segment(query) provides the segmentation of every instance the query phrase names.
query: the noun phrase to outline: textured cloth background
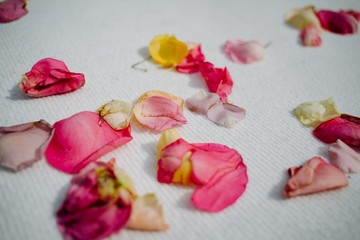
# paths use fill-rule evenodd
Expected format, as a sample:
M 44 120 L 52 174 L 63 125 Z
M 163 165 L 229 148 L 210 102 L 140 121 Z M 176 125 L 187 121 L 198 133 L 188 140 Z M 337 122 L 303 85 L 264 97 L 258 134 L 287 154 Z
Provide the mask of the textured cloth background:
M 201 89 L 208 90 L 199 74 L 188 75 L 178 73 L 171 69 L 163 69 L 151 61 L 138 66 L 148 68 L 148 73 L 133 69 L 131 65 L 148 57 L 147 46 L 154 36 L 165 33 L 174 34 L 181 41 L 201 42 L 206 59 L 218 67 L 227 67 L 235 84 L 229 99 L 235 104 L 247 110 L 247 117 L 229 130 L 211 122 L 204 116 L 193 113 L 186 109 L 184 113 L 189 123 L 177 129 L 182 137 L 189 142 L 215 142 L 234 148 L 242 155 L 248 168 L 249 182 L 245 193 L 234 205 L 219 213 L 213 214 L 200 211 L 193 207 L 190 200 L 194 187 L 162 184 L 156 181 L 156 147 L 159 134 L 132 123 L 133 141 L 111 152 L 99 160 L 106 161 L 115 156 L 118 165 L 130 175 L 140 195 L 150 192 L 155 192 L 163 206 L 164 215 L 171 228 L 163 232 L 143 232 L 124 229 L 108 239 L 302 239 L 357 239 L 360 234 L 360 174 L 349 174 L 349 186 L 345 188 L 287 200 L 283 200 L 282 191 L 288 179 L 287 169 L 292 166 L 299 166 L 314 156 L 319 156 L 327 160 L 327 146 L 312 136 L 312 129 L 304 127 L 293 114 L 293 109 L 302 102 L 322 100 L 332 96 L 341 112 L 360 117 L 360 67 L 359 62 L 360 44 L 360 34 L 345 36 L 327 33 L 321 35 L 324 44 L 318 48 L 304 48 L 299 42 L 299 31 L 284 23 L 284 15 L 289 9 L 314 4 L 317 9 L 360 9 L 360 0 L 326 0 L 301 2 L 294 0 L 261 0 L 243 1 L 187 0 L 177 1 L 155 0 L 148 1 L 124 0 L 30 0 L 28 4 L 29 13 L 18 21 L 0 25 L 0 126 L 7 126 L 44 119 L 51 124 L 84 110 L 93 111 L 110 100 L 117 99 L 133 103 L 145 92 L 151 90 L 164 90 L 185 99 L 192 96 Z M 53 168 L 43 159 L 25 171 L 14 173 L 0 168 L 0 236 L 1 240 L 28 239 L 62 239 L 56 225 L 55 213 L 59 207 L 69 186 L 71 176 Z M 21 92 L 17 85 L 37 61 L 47 57 L 63 60 L 71 71 L 85 73 L 85 87 L 71 93 L 36 99 L 28 97 Z M 264 44 L 271 42 L 263 61 L 249 65 L 241 65 L 231 62 L 222 49 L 224 42 L 232 38 L 247 40 L 256 40 Z

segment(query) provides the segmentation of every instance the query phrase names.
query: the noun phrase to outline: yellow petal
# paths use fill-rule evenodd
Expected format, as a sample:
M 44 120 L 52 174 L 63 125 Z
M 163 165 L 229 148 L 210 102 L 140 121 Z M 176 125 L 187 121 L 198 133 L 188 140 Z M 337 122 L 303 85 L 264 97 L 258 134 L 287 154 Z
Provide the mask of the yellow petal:
M 180 139 L 180 136 L 176 129 L 168 129 L 164 131 L 163 131 L 162 135 L 161 135 L 157 145 L 158 159 L 159 159 L 161 154 L 161 150 L 170 144 Z
M 293 9 L 289 11 L 288 11 L 285 17 L 286 22 L 295 27 L 301 30 L 309 26 L 313 26 L 319 31 L 317 32 L 322 32 L 323 30 L 321 26 L 320 22 L 316 14 L 315 8 L 312 6 L 306 6 L 308 7 Z
M 105 104 L 97 110 L 99 114 L 113 129 L 118 130 L 128 127 L 128 126 L 133 115 L 132 109 L 132 105 L 126 102 L 118 100 L 113 100 L 110 102 Z
M 192 164 L 190 158 L 192 152 L 188 151 L 182 158 L 182 162 L 180 166 L 176 171 L 174 174 L 172 181 L 174 183 L 178 183 L 187 184 L 192 183 Z

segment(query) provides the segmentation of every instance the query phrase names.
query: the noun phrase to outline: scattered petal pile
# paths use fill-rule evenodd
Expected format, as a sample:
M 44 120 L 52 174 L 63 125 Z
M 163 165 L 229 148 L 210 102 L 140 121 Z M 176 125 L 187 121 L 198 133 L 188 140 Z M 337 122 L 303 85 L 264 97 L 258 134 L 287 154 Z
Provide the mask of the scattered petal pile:
M 265 51 L 264 46 L 256 41 L 246 41 L 235 39 L 231 39 L 226 42 L 224 46 L 225 53 L 229 56 L 231 60 L 237 63 L 248 64 L 256 62 L 261 60 L 265 57 L 264 56 Z
M 26 8 L 26 1 L 24 0 L 8 0 L 6 1 L 0 2 L 0 23 L 6 23 L 14 21 L 20 18 L 28 13 L 28 11 Z

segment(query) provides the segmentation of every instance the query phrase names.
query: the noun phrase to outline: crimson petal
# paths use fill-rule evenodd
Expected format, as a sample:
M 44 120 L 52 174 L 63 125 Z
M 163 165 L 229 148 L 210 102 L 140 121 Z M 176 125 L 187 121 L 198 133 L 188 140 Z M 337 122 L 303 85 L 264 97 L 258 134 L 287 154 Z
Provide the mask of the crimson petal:
M 337 12 L 325 10 L 317 11 L 317 15 L 323 28 L 331 32 L 341 34 L 353 34 L 357 32 L 358 28 L 357 21 L 352 15 L 345 13 L 341 12 Z

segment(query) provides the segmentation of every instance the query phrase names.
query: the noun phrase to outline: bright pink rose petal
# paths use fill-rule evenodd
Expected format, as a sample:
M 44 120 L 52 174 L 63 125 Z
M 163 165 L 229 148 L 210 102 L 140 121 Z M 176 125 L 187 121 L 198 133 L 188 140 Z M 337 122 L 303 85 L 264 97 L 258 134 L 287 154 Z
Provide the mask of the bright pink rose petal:
M 232 39 L 227 41 L 224 45 L 224 49 L 225 53 L 229 56 L 231 60 L 237 63 L 248 64 L 262 60 L 264 57 L 265 50 L 263 46 L 259 43 L 255 41 L 245 41 L 236 39 Z
M 314 157 L 311 159 L 302 166 L 298 168 L 290 168 L 289 173 L 291 177 L 285 187 L 284 194 L 285 198 L 289 198 L 302 195 L 310 194 L 332 189 L 348 186 L 348 182 L 347 178 L 343 172 L 336 167 L 332 165 L 327 163 L 322 159 L 318 157 Z
M 317 15 L 323 28 L 331 32 L 341 34 L 353 34 L 357 32 L 358 26 L 357 21 L 352 15 L 345 13 L 341 12 L 337 12 L 331 11 L 323 10 L 317 12 Z
M 44 120 L 41 120 L 37 122 L 32 122 L 14 126 L 8 127 L 0 127 L 0 165 L 8 168 L 14 171 L 19 171 L 30 166 L 37 161 L 41 160 L 45 155 L 45 151 L 54 133 L 54 128 L 48 123 Z
M 340 117 L 338 117 L 320 124 L 312 133 L 320 140 L 326 143 L 332 143 L 339 139 L 343 141 L 343 142 L 347 144 L 356 146 L 360 146 L 360 122 L 358 118 L 347 115 L 343 115 Z
M 83 73 L 73 73 L 69 71 L 64 62 L 55 59 L 47 58 L 41 60 L 34 65 L 30 72 L 26 73 L 23 80 L 19 85 L 22 91 L 28 95 L 32 97 L 43 97 L 52 95 L 57 94 L 65 93 L 73 91 L 81 87 L 85 84 L 85 79 Z
M 354 150 L 347 145 L 345 143 L 338 139 L 335 143 L 330 144 L 328 149 L 329 161 L 335 166 L 347 173 L 353 173 L 360 172 L 360 154 L 359 154 Z
M 201 50 L 201 46 L 202 45 L 198 44 L 199 45 L 190 50 L 188 54 L 183 61 L 179 63 L 176 67 L 176 70 L 179 72 L 188 74 L 198 72 L 199 70 L 199 64 L 205 60 L 205 56 L 203 54 Z
M 346 11 L 342 10 L 338 11 L 341 13 L 345 13 L 350 15 L 355 18 L 359 23 L 360 20 L 360 13 L 359 11 L 351 10 Z
M 27 10 L 26 7 L 26 2 L 22 0 L 8 0 L 6 1 L 0 2 L 0 23 L 5 23 L 17 20 L 29 12 Z
M 49 145 L 46 151 L 46 157 L 49 163 L 60 170 L 70 173 L 77 173 L 84 167 L 91 162 L 132 140 L 130 133 L 131 131 L 130 125 L 126 128 L 120 131 L 115 131 L 104 121 L 100 123 L 100 117 L 97 113 L 91 112 L 81 112 L 66 119 L 59 121 L 54 124 L 55 131 L 54 136 Z
M 246 111 L 242 108 L 232 104 L 220 102 L 217 103 L 207 110 L 207 117 L 212 121 L 220 125 L 230 128 L 237 122 L 241 120 L 245 117 Z
M 305 46 L 320 46 L 322 42 L 322 41 L 315 26 L 308 26 L 301 31 L 300 36 L 302 43 Z

